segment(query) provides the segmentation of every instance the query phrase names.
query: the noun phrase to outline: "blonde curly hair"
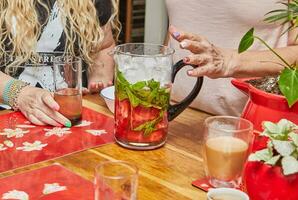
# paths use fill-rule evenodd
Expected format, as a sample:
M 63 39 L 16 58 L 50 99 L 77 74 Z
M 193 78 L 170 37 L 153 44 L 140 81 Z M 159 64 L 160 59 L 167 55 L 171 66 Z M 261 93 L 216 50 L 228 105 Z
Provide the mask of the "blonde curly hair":
M 39 17 L 40 12 L 36 8 L 45 9 L 47 17 L 49 16 L 49 1 L 45 0 L 0 0 L 0 59 L 3 60 L 8 57 L 13 57 L 14 61 L 8 64 L 7 68 L 17 66 L 29 60 L 34 61 L 38 56 L 36 49 L 37 41 L 40 36 L 42 26 L 48 21 L 40 22 Z M 104 38 L 104 31 L 100 24 L 95 6 L 95 0 L 56 0 L 61 14 L 66 40 L 64 53 L 75 55 L 75 46 L 76 42 L 81 57 L 90 65 L 93 63 L 94 58 L 93 54 L 99 51 Z M 112 13 L 107 23 L 110 24 L 117 38 L 120 31 L 120 25 L 118 17 L 118 0 L 111 0 L 112 6 Z M 7 46 L 9 46 L 9 51 L 6 50 Z

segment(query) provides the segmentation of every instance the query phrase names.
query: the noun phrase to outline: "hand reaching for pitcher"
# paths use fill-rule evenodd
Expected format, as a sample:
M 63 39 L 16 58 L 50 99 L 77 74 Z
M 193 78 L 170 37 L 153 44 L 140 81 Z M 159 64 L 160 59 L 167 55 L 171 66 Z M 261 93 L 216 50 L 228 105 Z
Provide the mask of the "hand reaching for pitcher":
M 233 76 L 234 69 L 237 65 L 237 55 L 232 50 L 222 49 L 215 46 L 202 36 L 195 34 L 182 31 L 173 26 L 170 26 L 169 31 L 172 37 L 180 43 L 180 48 L 188 50 L 193 54 L 188 55 L 187 57 L 183 58 L 184 63 L 198 66 L 198 67 L 187 72 L 189 76 L 199 77 L 200 76 L 207 76 L 210 78 L 216 78 L 229 77 Z

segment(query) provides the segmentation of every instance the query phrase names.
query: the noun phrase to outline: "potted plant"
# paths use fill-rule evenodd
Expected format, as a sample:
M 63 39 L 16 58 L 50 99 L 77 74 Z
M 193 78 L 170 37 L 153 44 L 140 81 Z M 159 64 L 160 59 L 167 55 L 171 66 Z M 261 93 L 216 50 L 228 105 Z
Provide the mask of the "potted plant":
M 252 28 L 243 37 L 239 45 L 238 52 L 241 53 L 245 51 L 253 44 L 255 39 L 260 41 L 280 59 L 281 63 L 278 63 L 284 66 L 284 69 L 279 76 L 273 77 L 267 77 L 255 80 L 249 79 L 234 79 L 232 82 L 236 87 L 245 92 L 250 96 L 250 98 L 242 114 L 243 117 L 253 122 L 255 130 L 262 131 L 262 121 L 271 121 L 276 122 L 283 118 L 286 118 L 298 124 L 298 68 L 298 64 L 294 63 L 289 63 L 286 61 L 279 55 L 263 40 L 259 37 L 254 35 L 254 29 Z M 287 6 L 288 8 L 271 11 L 270 16 L 265 19 L 265 21 L 270 22 L 282 21 L 283 24 L 288 23 L 290 24 L 286 32 L 298 26 L 298 1 L 296 0 L 289 3 L 281 3 Z
M 267 121 L 263 123 L 264 130 L 261 135 L 268 138 L 267 144 L 261 149 L 252 153 L 249 157 L 244 170 L 243 182 L 246 190 L 252 200 L 298 200 L 298 134 L 294 132 L 298 130 L 298 126 L 291 122 L 285 119 L 281 119 L 278 123 L 274 123 Z

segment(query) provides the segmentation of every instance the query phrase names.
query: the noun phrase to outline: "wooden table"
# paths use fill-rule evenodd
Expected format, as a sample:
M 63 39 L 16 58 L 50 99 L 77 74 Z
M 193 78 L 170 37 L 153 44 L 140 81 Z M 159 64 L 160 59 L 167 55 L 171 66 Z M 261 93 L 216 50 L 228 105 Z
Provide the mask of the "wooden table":
M 204 176 L 202 161 L 200 154 L 202 145 L 203 123 L 204 119 L 210 115 L 191 109 L 187 109 L 170 124 L 168 140 L 165 146 L 156 150 L 150 151 L 136 151 L 125 149 L 113 143 L 60 158 L 43 162 L 29 166 L 6 172 L 0 174 L 0 178 L 50 165 L 56 161 L 70 170 L 92 181 L 95 166 L 102 161 L 109 160 L 124 160 L 134 163 L 139 167 L 140 173 L 139 179 L 138 200 L 174 200 L 193 199 L 206 200 L 206 193 L 192 186 L 190 182 Z M 84 97 L 84 106 L 106 114 L 112 116 L 112 113 L 108 110 L 103 101 L 98 95 L 90 95 Z M 2 111 L 0 114 L 6 113 L 8 111 Z

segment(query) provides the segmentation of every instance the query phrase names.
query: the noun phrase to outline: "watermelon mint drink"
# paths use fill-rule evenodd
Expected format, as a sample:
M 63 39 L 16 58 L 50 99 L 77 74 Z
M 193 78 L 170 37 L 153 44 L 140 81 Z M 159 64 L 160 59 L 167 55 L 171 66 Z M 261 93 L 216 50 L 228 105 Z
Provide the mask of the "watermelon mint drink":
M 203 77 L 198 77 L 195 85 L 188 96 L 176 104 L 172 105 L 169 104 L 172 85 L 176 75 L 186 64 L 181 60 L 173 65 L 172 59 L 173 59 L 174 50 L 166 46 L 153 44 L 139 43 L 129 43 L 116 46 L 113 52 L 114 58 L 116 64 L 115 77 L 115 110 L 114 114 L 115 122 L 115 138 L 117 143 L 122 146 L 127 148 L 141 150 L 148 150 L 160 147 L 166 143 L 168 127 L 168 123 L 176 117 L 190 104 L 200 91 L 202 85 Z
M 115 122 L 116 126 L 115 133 L 116 140 L 124 146 L 131 145 L 150 148 L 150 146 L 155 147 L 164 143 L 166 139 L 168 126 L 167 111 L 169 103 L 171 84 L 163 87 L 161 86 L 160 82 L 156 81 L 153 79 L 146 81 L 141 81 L 131 84 L 127 81 L 121 72 L 117 71 L 116 87 L 115 108 Z

